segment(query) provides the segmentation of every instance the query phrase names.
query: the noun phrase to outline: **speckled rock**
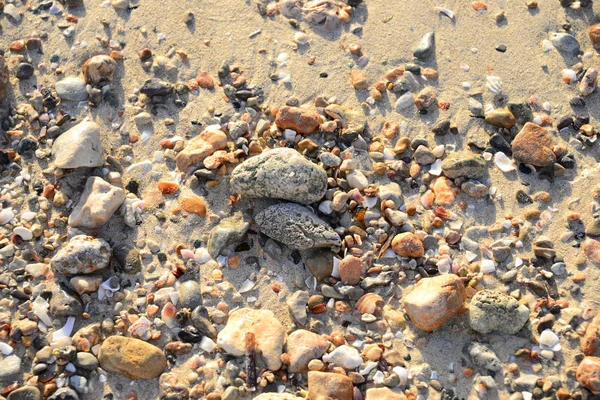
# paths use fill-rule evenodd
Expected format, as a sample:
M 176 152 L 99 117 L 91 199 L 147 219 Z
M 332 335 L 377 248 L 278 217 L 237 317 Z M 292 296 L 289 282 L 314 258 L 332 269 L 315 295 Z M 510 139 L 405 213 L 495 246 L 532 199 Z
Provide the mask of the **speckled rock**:
M 232 217 L 226 218 L 220 221 L 218 225 L 213 228 L 210 233 L 207 246 L 208 251 L 211 257 L 215 258 L 220 254 L 223 249 L 232 244 L 237 243 L 243 239 L 249 227 L 248 222 L 244 221 L 242 213 L 238 213 Z
M 128 337 L 116 336 L 111 336 L 102 343 L 99 352 L 98 357 L 101 367 L 106 371 L 120 374 L 128 377 L 132 379 L 152 379 L 157 377 L 164 371 L 167 366 L 167 360 L 161 349 L 153 345 L 138 339 Z
M 121 205 L 125 199 L 125 193 L 123 189 L 110 184 L 99 177 L 89 177 L 87 181 L 83 192 L 76 207 L 73 209 L 68 222 L 70 226 L 75 227 L 97 228 L 104 225 Z
M 474 153 L 467 151 L 457 151 L 449 154 L 442 162 L 442 170 L 444 175 L 452 179 L 463 177 L 473 179 L 480 179 L 486 172 L 486 162 L 483 157 Z
M 470 358 L 476 367 L 485 369 L 493 371 L 498 371 L 502 369 L 501 363 L 500 361 L 494 352 L 489 346 L 482 343 L 474 342 L 470 342 L 465 345 L 464 351 Z
M 267 150 L 256 156 L 248 159 L 234 169 L 231 176 L 230 183 L 233 192 L 254 198 L 268 197 L 292 201 L 303 204 L 311 204 L 321 199 L 325 194 L 327 187 L 327 174 L 322 168 L 308 160 L 295 150 L 287 148 L 276 148 L 278 149 Z
M 513 158 L 519 162 L 541 167 L 552 165 L 556 161 L 556 157 L 552 150 L 553 145 L 553 140 L 551 135 L 546 129 L 528 121 L 513 140 L 512 144 Z
M 471 302 L 469 310 L 469 321 L 471 328 L 478 332 L 486 334 L 494 331 L 507 334 L 515 334 L 526 324 L 529 319 L 529 309 L 512 297 L 500 292 L 491 290 L 483 290 L 476 293 Z
M 52 147 L 52 153 L 54 157 L 54 163 L 55 167 L 64 169 L 89 168 L 98 167 L 104 164 L 103 150 L 100 138 L 100 126 L 94 122 L 83 121 L 69 129 L 54 140 Z
M 84 235 L 79 235 L 72 238 L 51 260 L 51 266 L 55 271 L 65 274 L 88 274 L 106 267 L 110 261 L 111 251 L 110 247 L 107 242 L 102 239 Z
M 302 250 L 318 247 L 325 247 L 338 246 L 342 243 L 339 235 L 326 223 L 319 218 L 307 208 L 297 204 L 291 203 L 277 204 L 269 207 L 258 214 L 255 218 L 255 220 L 261 232 L 272 238 L 285 244 L 291 248 Z

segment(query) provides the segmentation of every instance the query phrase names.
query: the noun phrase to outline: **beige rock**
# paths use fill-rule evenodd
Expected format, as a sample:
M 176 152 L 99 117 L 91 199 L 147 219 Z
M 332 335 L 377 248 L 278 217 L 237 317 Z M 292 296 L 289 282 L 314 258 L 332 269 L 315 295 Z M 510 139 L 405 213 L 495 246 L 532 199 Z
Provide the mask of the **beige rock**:
M 356 89 L 363 90 L 368 88 L 368 81 L 366 75 L 363 71 L 355 69 L 354 68 L 351 72 L 351 80 L 352 86 Z
M 76 227 L 97 228 L 105 224 L 113 214 L 121 205 L 125 199 L 125 195 L 124 190 L 110 184 L 99 177 L 89 177 L 84 190 L 80 199 L 70 216 L 68 222 L 71 227 Z
M 406 400 L 407 398 L 401 390 L 394 391 L 388 388 L 371 388 L 366 390 L 366 396 L 365 400 Z
M 583 244 L 582 248 L 586 257 L 593 263 L 600 266 L 600 241 L 595 240 L 591 239 L 587 239 Z
M 308 394 L 310 400 L 353 400 L 353 389 L 352 380 L 348 377 L 342 374 L 321 372 L 317 371 L 310 371 L 308 374 Z
M 218 346 L 228 353 L 235 356 L 242 356 L 246 354 L 246 333 L 250 332 L 255 335 L 257 352 L 260 353 L 268 369 L 275 371 L 281 367 L 280 355 L 281 356 L 286 335 L 285 329 L 275 316 L 272 311 L 262 309 L 258 310 L 247 308 L 243 308 L 231 312 L 225 328 L 218 334 L 217 341 Z
M 83 327 L 80 329 L 73 335 L 72 342 L 78 351 L 88 352 L 94 346 L 101 342 L 102 332 L 100 323 L 94 323 Z
M 409 232 L 407 232 L 396 235 L 392 241 L 392 247 L 395 252 L 400 256 L 416 258 L 424 256 L 424 249 L 423 244 L 419 238 L 415 235 Z
M 516 117 L 506 108 L 501 109 L 497 109 L 490 112 L 485 115 L 485 122 L 491 125 L 502 128 L 509 129 L 516 125 Z
M 544 128 L 528 121 L 513 140 L 512 145 L 513 155 L 514 159 L 522 163 L 530 164 L 536 166 L 542 167 L 551 165 L 556 161 L 556 157 L 552 150 L 554 145 L 551 134 Z
M 293 373 L 304 372 L 307 370 L 308 364 L 312 359 L 318 359 L 326 352 L 330 345 L 330 342 L 320 335 L 309 331 L 300 329 L 293 332 L 289 335 L 287 342 L 287 352 L 290 357 L 290 363 L 288 367 L 288 371 Z
M 583 386 L 588 389 L 595 394 L 600 394 L 600 357 L 595 357 L 589 356 L 584 358 L 578 367 L 576 373 L 576 377 L 578 382 Z
M 83 65 L 82 70 L 86 83 L 95 85 L 101 82 L 110 82 L 113 80 L 116 69 L 116 62 L 109 55 L 96 55 L 87 60 Z
M 586 329 L 585 334 L 581 339 L 581 346 L 583 353 L 587 356 L 591 356 L 597 349 L 600 345 L 600 313 L 597 313 L 596 315 L 589 324 Z
M 254 397 L 254 400 L 298 400 L 298 397 L 295 396 L 287 393 L 264 393 L 256 397 Z
M 91 293 L 96 291 L 99 287 L 102 281 L 102 276 L 77 276 L 70 279 L 70 283 L 78 294 Z
M 339 264 L 339 272 L 341 281 L 345 284 L 350 285 L 355 285 L 359 283 L 362 275 L 363 269 L 363 263 L 361 259 L 357 257 L 350 255 L 345 256 Z
M 120 374 L 128 377 L 132 379 L 153 379 L 159 376 L 167 367 L 167 360 L 160 348 L 138 339 L 119 336 L 111 336 L 104 341 L 101 346 L 99 352 L 98 357 L 101 367 L 106 371 Z
M 103 150 L 100 138 L 100 127 L 94 122 L 84 121 L 69 129 L 54 140 L 52 147 L 52 153 L 54 157 L 54 163 L 55 167 L 64 169 L 89 168 L 98 167 L 104 164 Z
M 275 123 L 279 129 L 291 129 L 300 134 L 310 134 L 315 132 L 318 130 L 321 119 L 319 114 L 313 111 L 298 107 L 283 106 L 277 111 Z
M 190 140 L 184 149 L 176 155 L 176 165 L 180 171 L 184 171 L 193 166 L 201 162 L 207 157 L 211 155 L 218 150 L 225 149 L 227 145 L 227 136 L 222 130 L 210 128 L 203 131 L 197 136 Z
M 446 274 L 430 278 L 421 279 L 415 286 L 413 290 L 406 295 L 403 301 L 403 305 L 406 312 L 415 326 L 425 331 L 433 331 L 442 325 L 459 312 L 463 308 L 463 304 L 465 300 L 465 289 L 463 283 L 456 275 L 450 274 Z

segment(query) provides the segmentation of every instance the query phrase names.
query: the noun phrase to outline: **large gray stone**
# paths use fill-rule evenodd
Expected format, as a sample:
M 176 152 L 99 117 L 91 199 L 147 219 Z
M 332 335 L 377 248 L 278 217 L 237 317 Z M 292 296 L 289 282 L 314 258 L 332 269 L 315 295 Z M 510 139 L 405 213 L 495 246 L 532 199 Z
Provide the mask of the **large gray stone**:
M 55 167 L 65 169 L 72 169 L 85 167 L 89 168 L 102 166 L 104 163 L 103 150 L 100 138 L 100 128 L 95 122 L 83 121 L 65 132 L 53 141 L 52 151 L 54 158 L 54 163 Z
M 529 319 L 529 309 L 512 297 L 500 292 L 491 290 L 482 290 L 473 297 L 469 310 L 469 321 L 471 326 L 475 331 L 486 334 L 494 331 L 507 334 L 515 334 L 524 326 Z
M 461 177 L 473 179 L 479 179 L 486 173 L 486 161 L 482 156 L 466 151 L 450 153 L 442 162 L 442 170 L 445 176 L 454 179 Z
M 325 222 L 315 215 L 307 208 L 297 204 L 291 203 L 277 204 L 269 207 L 258 214 L 255 218 L 261 232 L 270 237 L 285 244 L 291 248 L 301 250 L 318 247 L 325 247 L 338 246 L 342 243 L 339 235 Z
M 325 194 L 327 187 L 327 174 L 322 168 L 308 160 L 295 150 L 287 148 L 279 148 L 265 151 L 259 155 L 248 159 L 234 169 L 231 176 L 230 184 L 233 192 L 254 198 L 274 198 L 288 200 L 303 204 L 311 204 L 321 199 Z
M 219 224 L 212 229 L 209 236 L 207 248 L 211 257 L 216 258 L 224 248 L 231 244 L 241 241 L 249 228 L 249 224 L 243 220 L 241 213 L 239 213 L 231 217 L 221 220 Z
M 58 95 L 62 100 L 73 101 L 83 101 L 87 99 L 88 95 L 85 82 L 83 79 L 75 77 L 70 77 L 64 79 L 60 81 L 55 84 L 55 88 Z

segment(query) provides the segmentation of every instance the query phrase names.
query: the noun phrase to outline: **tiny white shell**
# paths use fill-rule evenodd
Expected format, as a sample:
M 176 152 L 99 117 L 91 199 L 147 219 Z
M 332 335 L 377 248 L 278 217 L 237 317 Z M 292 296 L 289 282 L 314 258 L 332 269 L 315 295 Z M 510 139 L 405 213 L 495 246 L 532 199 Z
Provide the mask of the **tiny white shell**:
M 451 19 L 451 20 L 454 19 L 454 13 L 452 10 L 442 7 L 435 7 L 435 10 Z

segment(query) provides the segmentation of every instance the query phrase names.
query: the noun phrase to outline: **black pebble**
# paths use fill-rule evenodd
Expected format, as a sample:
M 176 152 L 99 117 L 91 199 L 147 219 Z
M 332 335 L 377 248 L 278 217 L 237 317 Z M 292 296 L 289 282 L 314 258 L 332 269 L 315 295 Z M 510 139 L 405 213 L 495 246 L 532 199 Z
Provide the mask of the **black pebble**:
M 516 196 L 517 201 L 521 204 L 532 204 L 533 202 L 532 198 L 528 195 L 522 190 L 518 190 L 520 191 L 517 191 Z
M 496 51 L 503 53 L 504 53 L 508 50 L 507 49 L 506 45 L 502 45 L 504 44 L 496 46 Z
M 519 166 L 518 168 L 521 173 L 526 174 L 531 174 L 533 172 L 532 169 L 531 169 L 524 164 L 519 164 Z
M 319 76 L 322 78 L 326 78 L 328 77 L 328 73 L 326 72 L 321 72 Z
M 501 134 L 497 133 L 493 135 L 490 138 L 489 142 L 492 147 L 502 152 L 508 156 L 512 156 L 512 150 L 511 146 L 508 142 Z
M 19 80 L 24 80 L 30 78 L 34 73 L 34 66 L 28 63 L 21 63 L 17 66 L 16 70 L 15 75 Z

